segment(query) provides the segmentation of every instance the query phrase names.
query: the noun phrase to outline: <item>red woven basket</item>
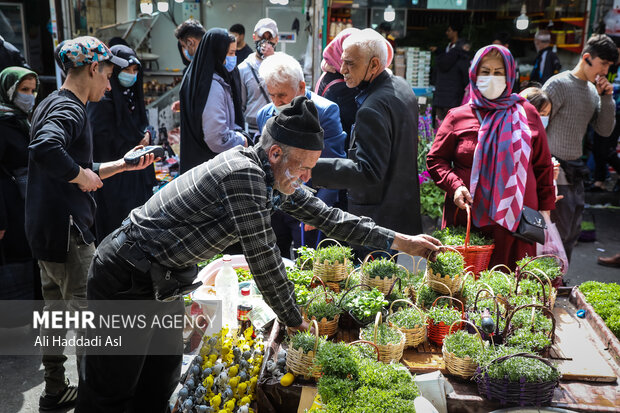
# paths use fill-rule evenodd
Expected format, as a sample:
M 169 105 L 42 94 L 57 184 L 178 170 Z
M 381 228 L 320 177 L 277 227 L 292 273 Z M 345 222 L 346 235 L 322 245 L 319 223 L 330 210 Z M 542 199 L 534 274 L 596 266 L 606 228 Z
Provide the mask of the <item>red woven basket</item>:
M 428 321 L 427 334 L 428 340 L 441 347 L 444 339 L 449 333 L 451 326 L 441 322 L 438 324 L 434 324 L 432 318 L 431 320 L 429 316 Z M 457 302 L 461 305 L 461 319 L 464 319 L 464 306 L 463 302 L 453 297 L 445 296 L 439 296 L 433 303 L 431 307 L 435 306 L 437 300 L 443 298 L 447 298 L 453 300 Z M 463 322 L 455 325 L 453 332 L 463 329 Z
M 494 249 L 494 244 L 481 246 L 469 246 L 471 226 L 471 207 L 466 203 L 467 219 L 465 246 L 451 246 L 454 248 L 463 256 L 465 263 L 465 270 L 474 272 L 476 281 L 479 277 L 479 273 L 487 269 Z M 455 213 L 455 222 L 456 220 L 456 215 L 458 212 L 458 208 Z

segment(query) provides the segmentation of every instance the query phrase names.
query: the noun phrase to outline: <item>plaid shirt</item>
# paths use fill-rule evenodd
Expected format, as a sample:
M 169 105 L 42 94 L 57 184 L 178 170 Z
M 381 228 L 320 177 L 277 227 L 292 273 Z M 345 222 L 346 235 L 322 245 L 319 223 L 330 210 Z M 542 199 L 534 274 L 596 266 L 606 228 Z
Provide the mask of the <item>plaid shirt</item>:
M 263 149 L 236 147 L 190 170 L 164 187 L 146 202 L 143 207 L 134 209 L 130 215 L 132 222 L 128 234 L 145 252 L 162 265 L 174 268 L 186 267 L 208 259 L 239 240 L 256 283 L 265 301 L 287 326 L 298 326 L 303 320 L 295 302 L 293 283 L 288 280 L 271 225 L 271 214 L 277 209 L 321 230 L 329 236 L 358 245 L 364 245 L 380 249 L 389 249 L 394 237 L 394 232 L 377 225 L 369 218 L 355 216 L 327 206 L 305 189 L 298 189 L 294 194 L 287 196 L 273 190 L 274 177 Z

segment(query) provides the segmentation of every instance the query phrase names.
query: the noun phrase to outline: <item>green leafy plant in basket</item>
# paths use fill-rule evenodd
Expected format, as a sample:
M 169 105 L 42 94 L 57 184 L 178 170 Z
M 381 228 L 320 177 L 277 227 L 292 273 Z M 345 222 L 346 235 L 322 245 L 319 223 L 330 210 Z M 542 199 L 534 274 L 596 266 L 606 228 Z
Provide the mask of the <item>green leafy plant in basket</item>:
M 513 274 L 508 274 L 495 270 L 485 270 L 480 273 L 479 278 L 477 283 L 481 285 L 485 284 L 489 286 L 497 296 L 508 297 L 514 292 L 516 281 Z
M 290 338 L 290 347 L 296 349 L 301 348 L 305 354 L 313 350 L 316 342 L 316 337 L 314 334 L 307 331 L 299 332 L 294 335 Z M 317 350 L 318 351 L 327 340 L 323 337 L 319 337 L 319 340 Z
M 399 278 L 407 273 L 407 271 L 391 260 L 384 257 L 370 261 L 363 266 L 363 271 L 368 277 L 373 278 L 390 278 L 394 276 L 398 276 Z
M 314 293 L 314 292 L 307 287 L 307 286 L 300 284 L 295 284 L 295 290 L 296 304 L 300 306 L 303 306 L 307 304 L 307 303 Z
M 312 301 L 306 306 L 305 311 L 309 319 L 315 317 L 317 321 L 321 321 L 324 318 L 329 321 L 333 319 L 343 311 L 338 305 L 338 298 L 319 291 Z
M 419 307 L 424 308 L 429 308 L 432 304 L 438 297 L 442 296 L 442 294 L 437 292 L 430 287 L 426 284 L 421 284 L 416 291 L 416 303 Z M 438 305 L 451 305 L 451 300 L 442 298 L 438 301 Z
M 427 313 L 430 322 L 435 324 L 439 324 L 442 322 L 447 326 L 451 325 L 454 322 L 460 320 L 462 316 L 461 312 L 453 307 L 449 306 L 439 307 L 441 306 L 436 306 L 429 309 Z
M 363 290 L 361 289 L 352 291 L 345 296 L 341 304 L 341 306 L 344 311 L 348 311 L 359 321 L 364 323 L 373 319 L 377 313 L 383 309 L 388 303 L 383 294 L 378 289 L 374 288 L 371 290 Z
M 323 376 L 330 376 L 344 379 L 357 380 L 359 373 L 359 368 L 355 353 L 352 347 L 343 342 L 334 343 L 328 341 L 323 344 L 317 352 L 314 362 L 314 367 L 319 368 Z
M 428 262 L 427 264 L 434 273 L 453 278 L 464 272 L 464 259 L 460 253 L 453 251 L 447 251 L 438 254 L 435 262 Z
M 501 380 L 505 378 L 512 382 L 519 382 L 522 378 L 527 382 L 531 383 L 548 382 L 559 379 L 560 375 L 557 369 L 552 368 L 539 360 L 520 357 L 514 357 L 499 363 L 493 363 L 483 368 L 489 376 L 494 379 Z
M 552 345 L 552 340 L 542 331 L 534 332 L 526 328 L 517 330 L 507 337 L 506 345 L 523 349 L 529 352 L 540 352 Z
M 522 271 L 529 271 L 538 274 L 537 269 L 543 272 L 552 280 L 563 275 L 561 269 L 561 265 L 555 258 L 551 257 L 543 257 L 532 260 L 532 257 L 527 256 L 522 259 L 516 262 L 517 266 L 521 268 Z
M 434 231 L 432 236 L 440 240 L 445 245 L 461 246 L 465 244 L 466 236 L 466 227 L 447 227 L 443 229 Z M 484 246 L 493 244 L 492 240 L 472 231 L 471 230 L 470 235 L 469 245 L 474 246 Z
M 315 249 L 305 246 L 301 246 L 295 250 L 297 257 L 295 261 L 296 267 L 302 270 L 312 270 L 313 265 L 313 261 L 315 253 Z
M 534 311 L 534 316 L 533 318 L 531 309 L 524 309 L 516 312 L 511 319 L 511 327 L 514 329 L 528 329 L 535 332 L 550 333 L 553 327 L 553 324 L 551 320 L 543 314 L 542 310 L 536 309 Z
M 402 334 L 397 328 L 393 328 L 386 324 L 379 324 L 377 327 L 377 341 L 375 342 L 374 336 L 375 326 L 373 325 L 362 329 L 360 334 L 361 339 L 373 342 L 378 345 L 387 345 L 391 344 L 396 345 L 400 343 L 403 338 Z
M 351 260 L 353 257 L 351 248 L 337 245 L 333 245 L 326 247 L 317 249 L 314 254 L 314 262 L 324 263 L 326 261 L 330 264 L 343 263 L 347 260 Z
M 313 276 L 312 270 L 302 270 L 297 268 L 287 267 L 286 272 L 287 270 L 287 275 L 288 279 L 292 281 L 295 284 L 303 285 L 305 286 L 309 286 Z
M 419 326 L 426 324 L 426 317 L 418 310 L 412 307 L 408 307 L 394 312 L 387 317 L 387 321 L 391 323 L 400 328 L 407 329 L 412 329 Z
M 447 352 L 452 353 L 459 358 L 464 358 L 468 357 L 474 361 L 483 350 L 481 343 L 477 336 L 469 333 L 465 330 L 459 330 L 445 337 L 443 343 Z

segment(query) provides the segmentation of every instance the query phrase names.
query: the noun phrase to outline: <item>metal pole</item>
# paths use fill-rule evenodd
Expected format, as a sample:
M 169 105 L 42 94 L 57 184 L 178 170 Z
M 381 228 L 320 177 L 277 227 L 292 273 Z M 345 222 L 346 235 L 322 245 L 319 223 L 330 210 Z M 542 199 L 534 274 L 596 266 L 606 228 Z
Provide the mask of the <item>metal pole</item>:
M 58 46 L 59 42 L 58 35 L 58 27 L 55 6 L 55 0 L 49 0 L 50 10 L 50 16 L 52 32 L 52 37 L 54 49 Z M 61 69 L 55 61 L 55 75 L 56 79 L 57 89 L 61 89 L 60 88 L 62 84 Z

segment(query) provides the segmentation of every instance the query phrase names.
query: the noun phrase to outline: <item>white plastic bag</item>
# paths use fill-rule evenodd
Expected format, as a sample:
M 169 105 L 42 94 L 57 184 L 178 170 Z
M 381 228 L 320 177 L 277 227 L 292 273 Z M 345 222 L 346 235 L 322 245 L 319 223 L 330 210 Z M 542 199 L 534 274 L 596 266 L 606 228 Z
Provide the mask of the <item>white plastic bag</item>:
M 536 250 L 537 255 L 554 254 L 562 261 L 563 273 L 564 275 L 568 270 L 568 262 L 565 250 L 559 233 L 555 224 L 549 219 L 545 217 L 546 224 L 547 228 L 545 230 L 545 241 L 544 245 L 536 244 L 537 252 Z

